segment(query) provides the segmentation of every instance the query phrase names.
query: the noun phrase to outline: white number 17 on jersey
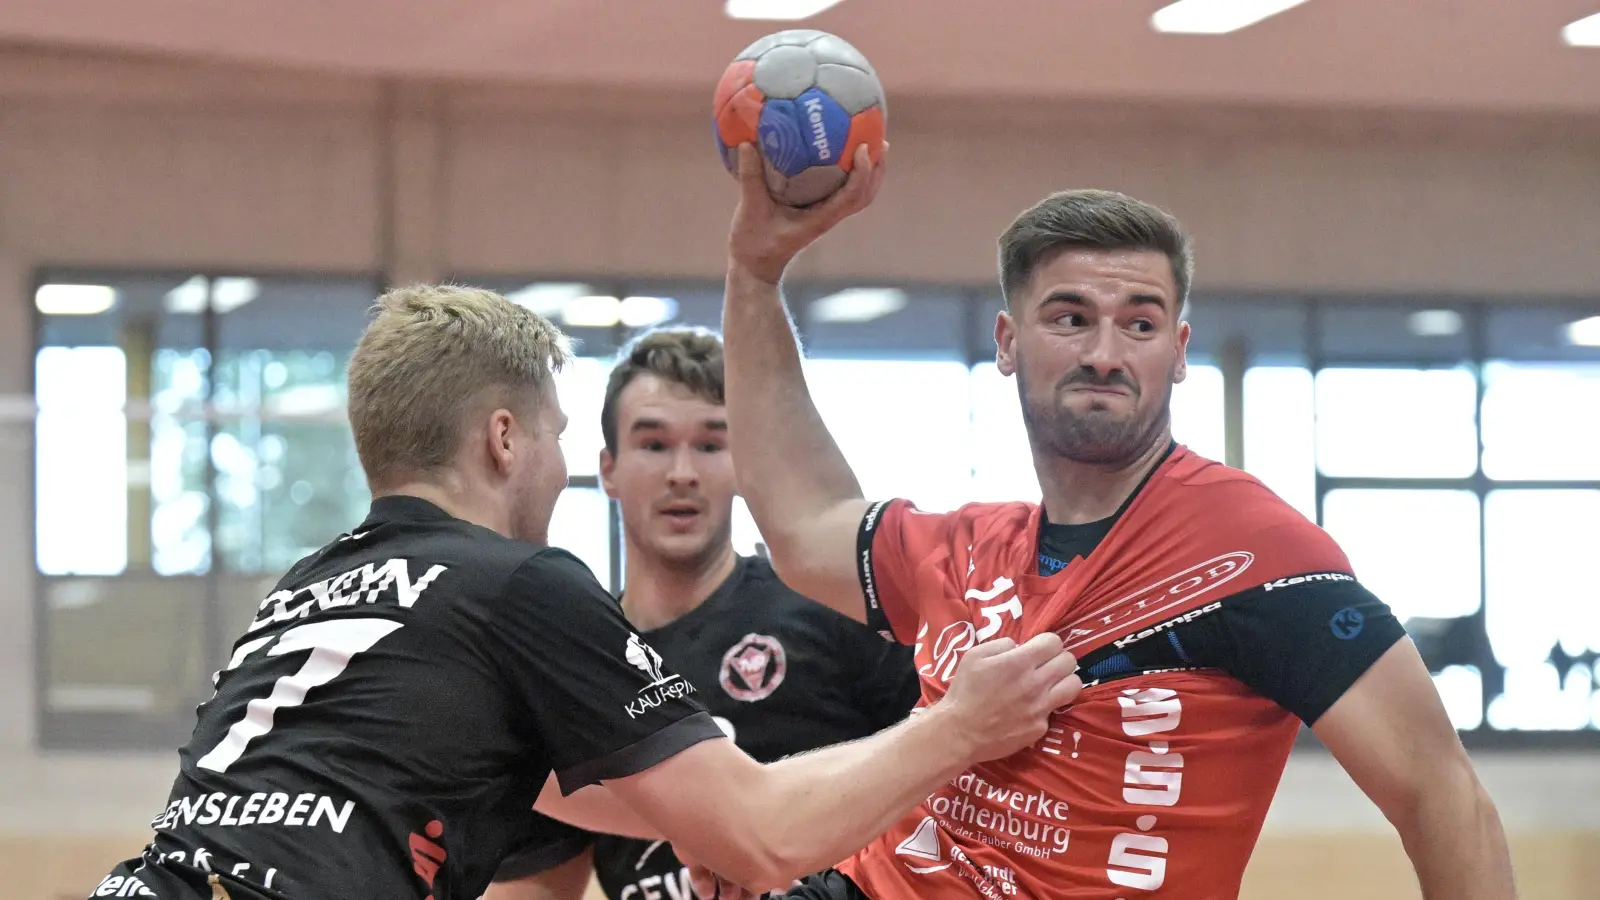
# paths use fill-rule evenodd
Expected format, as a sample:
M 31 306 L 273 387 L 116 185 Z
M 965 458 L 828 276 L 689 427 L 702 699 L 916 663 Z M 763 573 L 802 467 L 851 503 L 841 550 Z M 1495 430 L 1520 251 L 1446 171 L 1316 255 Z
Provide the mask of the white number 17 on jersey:
M 244 753 L 250 741 L 273 730 L 276 710 L 301 705 L 310 689 L 327 684 L 343 672 L 355 656 L 368 650 L 382 638 L 402 627 L 402 623 L 385 618 L 357 617 L 303 624 L 284 630 L 266 656 L 279 656 L 306 650 L 312 651 L 305 662 L 295 673 L 278 678 L 269 696 L 249 701 L 244 716 L 233 724 L 220 742 L 196 762 L 198 767 L 224 773 Z M 246 642 L 238 648 L 225 671 L 234 669 L 258 649 L 273 641 L 272 636 Z

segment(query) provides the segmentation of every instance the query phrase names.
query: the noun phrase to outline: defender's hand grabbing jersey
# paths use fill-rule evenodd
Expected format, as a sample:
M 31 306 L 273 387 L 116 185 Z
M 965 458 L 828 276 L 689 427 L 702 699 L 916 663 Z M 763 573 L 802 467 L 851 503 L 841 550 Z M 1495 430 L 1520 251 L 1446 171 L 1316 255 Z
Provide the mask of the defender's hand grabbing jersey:
M 1035 503 L 974 504 L 949 514 L 925 514 L 900 501 L 874 505 L 863 521 L 859 558 L 870 618 L 904 642 L 914 642 L 926 703 L 942 697 L 962 653 L 981 641 L 1056 631 L 1079 658 L 1086 688 L 1036 748 L 969 769 L 878 840 L 838 867 L 873 900 L 983 896 L 1116 900 L 1156 892 L 1171 900 L 1233 899 L 1301 720 L 1311 724 L 1404 633 L 1388 609 L 1355 581 L 1347 560 L 1332 539 L 1248 475 L 1175 447 L 1115 518 L 1082 526 L 1045 525 Z
M 763 558 L 740 557 L 732 574 L 702 604 L 681 617 L 642 635 L 673 667 L 701 689 L 695 696 L 726 728 L 741 750 L 765 764 L 808 750 L 870 736 L 903 720 L 919 698 L 918 678 L 909 647 L 886 643 L 868 627 L 788 589 Z M 688 874 L 669 844 L 610 835 L 594 835 L 539 816 L 542 833 L 525 849 L 506 859 L 496 880 L 522 878 L 561 864 L 593 844 L 595 873 L 610 900 L 692 900 Z
M 530 809 L 553 769 L 564 791 L 635 773 L 722 731 L 693 699 L 694 689 L 637 636 L 587 568 L 566 552 L 517 542 L 458 519 L 419 498 L 385 496 L 357 530 L 297 564 L 263 603 L 200 714 L 167 806 L 153 820 L 156 836 L 141 858 L 125 862 L 95 890 L 96 896 L 273 898 L 277 900 L 359 897 L 471 900 L 484 892 L 502 855 L 523 841 Z

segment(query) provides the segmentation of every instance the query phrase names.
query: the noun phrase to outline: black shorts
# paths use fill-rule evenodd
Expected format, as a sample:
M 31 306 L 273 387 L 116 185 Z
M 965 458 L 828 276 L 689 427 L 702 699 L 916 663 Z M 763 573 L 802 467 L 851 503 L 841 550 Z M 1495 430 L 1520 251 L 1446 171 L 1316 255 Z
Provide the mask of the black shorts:
M 170 864 L 149 864 L 145 858 L 133 858 L 120 863 L 90 891 L 89 897 L 142 898 L 160 900 L 277 900 L 276 896 L 266 896 L 225 873 L 209 873 Z
M 803 878 L 800 883 L 782 895 L 783 900 L 872 900 L 857 887 L 848 877 L 834 869 L 829 869 Z

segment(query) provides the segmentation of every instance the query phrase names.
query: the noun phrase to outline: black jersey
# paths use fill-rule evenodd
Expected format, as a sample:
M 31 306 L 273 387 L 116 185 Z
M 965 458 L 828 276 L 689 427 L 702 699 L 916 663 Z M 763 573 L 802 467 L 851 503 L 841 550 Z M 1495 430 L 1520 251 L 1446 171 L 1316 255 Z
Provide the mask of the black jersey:
M 217 897 L 305 900 L 364 897 L 471 900 L 482 894 L 505 853 L 528 840 L 528 811 L 553 770 L 564 791 L 638 772 L 722 731 L 695 700 L 699 686 L 668 668 L 631 627 L 586 567 L 565 551 L 512 541 L 409 496 L 378 498 L 362 526 L 297 564 L 263 602 L 199 714 L 168 803 L 154 818 L 154 842 L 101 883 L 96 896 Z
M 765 560 L 740 557 L 733 573 L 703 604 L 683 616 L 643 635 L 676 669 L 700 688 L 697 698 L 745 752 L 763 763 L 808 750 L 867 736 L 903 720 L 920 697 L 920 690 L 909 647 L 885 641 L 877 632 L 785 587 Z M 568 860 L 593 841 L 597 879 L 611 900 L 688 900 L 687 872 L 667 844 L 606 835 L 588 835 L 537 815 L 538 839 L 506 860 L 497 879 L 528 876 Z

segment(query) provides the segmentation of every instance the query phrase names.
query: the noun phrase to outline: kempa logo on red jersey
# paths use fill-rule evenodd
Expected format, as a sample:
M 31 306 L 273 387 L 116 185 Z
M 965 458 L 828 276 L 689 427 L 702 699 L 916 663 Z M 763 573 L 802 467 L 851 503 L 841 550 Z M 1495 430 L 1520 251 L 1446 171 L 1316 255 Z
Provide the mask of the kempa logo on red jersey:
M 1216 601 L 1136 633 L 1117 640 L 1113 642 L 1118 649 L 1122 649 L 1132 644 L 1178 625 L 1189 622 L 1215 611 L 1221 608 L 1221 601 Z
M 1074 623 L 1064 633 L 1066 648 L 1070 651 L 1113 633 L 1127 634 L 1141 624 L 1234 580 L 1254 563 L 1254 555 L 1247 551 L 1233 551 L 1195 565 L 1100 608 Z

